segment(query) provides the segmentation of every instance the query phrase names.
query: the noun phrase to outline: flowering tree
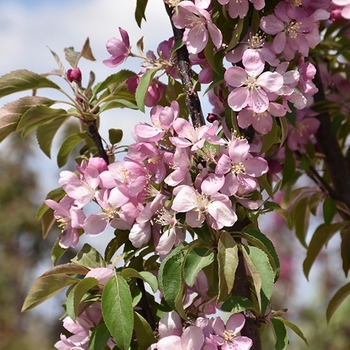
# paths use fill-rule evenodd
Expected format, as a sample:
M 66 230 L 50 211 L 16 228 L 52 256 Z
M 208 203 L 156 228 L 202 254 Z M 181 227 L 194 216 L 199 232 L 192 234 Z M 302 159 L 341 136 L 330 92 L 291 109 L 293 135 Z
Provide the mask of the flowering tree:
M 107 41 L 109 56 L 103 63 L 113 69 L 131 57 L 142 60 L 142 70 L 137 73 L 122 68 L 95 85 L 93 72 L 84 87 L 78 61 L 82 58 L 94 60 L 88 39 L 79 53 L 70 47 L 65 50 L 65 57 L 70 67 L 67 71 L 56 52 L 52 53 L 59 67 L 47 75 L 19 69 L 0 78 L 0 97 L 20 91 L 33 90 L 34 94 L 9 103 L 0 110 L 0 140 L 18 131 L 24 136 L 35 130 L 39 148 L 50 157 L 52 141 L 60 127 L 73 117 L 79 122 L 80 132 L 69 135 L 62 143 L 57 156 L 58 167 L 64 166 L 73 150 L 79 149 L 76 171 L 62 170 L 59 180 L 60 187 L 50 192 L 37 213 L 46 237 L 55 221 L 62 230 L 52 250 L 53 267 L 35 281 L 23 305 L 23 310 L 29 310 L 68 286 L 63 325 L 72 335 L 63 335 L 55 345 L 56 349 L 176 349 L 235 350 L 262 349 L 260 334 L 272 330 L 276 338 L 275 349 L 285 349 L 288 344 L 287 327 L 307 342 L 303 332 L 287 318 L 286 310 L 274 310 L 271 302 L 273 287 L 280 275 L 280 262 L 272 240 L 260 228 L 260 217 L 269 212 L 281 214 L 307 251 L 303 266 L 306 277 L 323 246 L 339 231 L 341 239 L 341 257 L 345 276 L 350 268 L 350 189 L 348 145 L 348 54 L 349 1 L 237 0 L 164 0 L 164 11 L 173 30 L 173 37 L 160 43 L 156 52 L 145 52 L 142 38 L 137 43 L 138 54 L 133 51 L 127 30 L 119 27 L 119 37 Z M 114 108 L 131 108 L 150 115 L 146 122 L 135 125 L 133 132 L 134 142 L 125 149 L 120 145 L 123 130 L 110 128 L 108 143 L 99 132 L 99 121 L 105 111 Z M 116 236 L 107 244 L 103 255 L 87 243 L 68 264 L 57 263 L 68 248 L 75 248 L 82 234 L 93 237 L 101 235 L 112 226 Z M 338 290 L 330 301 L 326 312 L 328 320 L 350 292 L 349 282 Z M 37 95 L 39 88 L 51 88 L 62 92 L 66 98 L 67 109 L 54 107 L 59 102 Z M 310 217 L 320 207 L 324 220 L 316 229 L 309 243 L 305 239 Z M 136 0 L 135 20 L 141 27 L 148 1 Z M 70 94 L 50 79 L 50 75 L 60 76 L 69 86 Z M 200 99 L 208 97 L 212 107 L 205 120 Z M 302 186 L 305 175 L 314 181 L 313 188 Z M 122 148 L 126 153 L 124 160 L 115 160 L 114 155 Z M 198 93 L 205 84 L 206 90 Z

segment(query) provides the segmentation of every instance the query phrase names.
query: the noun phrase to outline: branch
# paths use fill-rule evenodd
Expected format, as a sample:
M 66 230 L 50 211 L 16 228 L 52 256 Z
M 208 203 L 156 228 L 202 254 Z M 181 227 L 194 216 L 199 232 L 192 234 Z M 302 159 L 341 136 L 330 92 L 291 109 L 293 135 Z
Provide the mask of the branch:
M 189 54 L 187 49 L 185 45 L 184 45 L 176 50 L 177 58 L 177 65 L 179 74 L 182 82 L 183 90 L 186 96 L 186 105 L 188 109 L 191 119 L 193 126 L 197 128 L 206 124 L 203 115 L 200 101 L 197 92 L 193 83 L 191 65 L 189 58 Z M 182 41 L 183 30 L 176 28 L 171 20 L 173 15 L 173 10 L 169 5 L 165 3 L 165 7 L 168 15 L 170 19 L 172 28 L 174 35 L 175 42 Z
M 317 115 L 320 122 L 320 126 L 316 135 L 317 141 L 325 157 L 325 163 L 331 178 L 334 189 L 333 196 L 334 199 L 342 202 L 350 209 L 350 180 L 348 163 L 341 150 L 335 134 L 331 130 L 331 119 L 329 113 L 324 112 Z M 318 67 L 317 67 L 317 72 L 314 79 L 315 84 L 318 88 L 318 92 L 314 96 L 316 102 L 320 102 L 326 99 L 320 74 Z
M 109 164 L 109 159 L 107 154 L 104 148 L 102 143 L 102 139 L 98 131 L 97 125 L 95 120 L 92 121 L 88 123 L 87 122 L 88 133 L 90 137 L 91 137 L 97 148 L 99 154 L 101 158 L 102 158 L 107 162 L 105 163 Z

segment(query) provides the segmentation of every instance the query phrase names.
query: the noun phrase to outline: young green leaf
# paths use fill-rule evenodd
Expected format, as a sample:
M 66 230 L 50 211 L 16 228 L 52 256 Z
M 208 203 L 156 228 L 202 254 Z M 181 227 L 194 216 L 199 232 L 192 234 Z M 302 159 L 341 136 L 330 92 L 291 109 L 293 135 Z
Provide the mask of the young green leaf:
M 350 221 L 346 221 L 337 223 L 329 224 L 322 224 L 317 228 L 312 237 L 307 251 L 307 255 L 303 263 L 303 268 L 306 278 L 308 278 L 310 270 L 313 264 L 322 248 L 330 239 L 335 233 L 341 230 L 350 225 Z
M 288 342 L 288 335 L 285 326 L 281 320 L 276 319 L 272 318 L 271 322 L 273 326 L 276 337 L 275 349 L 278 350 L 284 350 L 287 348 Z
M 225 300 L 221 307 L 221 310 L 232 313 L 238 313 L 248 309 L 254 309 L 252 302 L 247 298 L 246 297 L 236 296 L 231 296 Z
M 124 83 L 129 78 L 135 75 L 136 75 L 136 73 L 132 71 L 123 69 L 116 73 L 109 76 L 103 81 L 95 86 L 93 90 L 94 94 L 97 94 L 102 91 L 109 87 L 113 87 L 112 88 L 110 92 L 112 92 L 119 86 Z
M 53 268 L 46 272 L 37 279 L 32 286 L 26 298 L 22 307 L 22 312 L 31 309 L 50 298 L 61 290 L 65 287 L 79 282 L 79 279 L 69 276 L 71 274 L 86 274 L 88 270 L 82 267 L 72 263 L 67 263 L 69 264 L 60 265 Z
M 105 323 L 100 323 L 97 327 L 93 328 L 92 332 L 91 332 L 88 350 L 104 350 L 106 349 L 106 345 L 111 335 L 106 326 Z
M 333 315 L 340 305 L 350 294 L 350 283 L 347 283 L 347 284 L 343 286 L 339 289 L 337 291 L 332 297 L 328 305 L 326 313 L 327 321 L 328 322 L 330 322 L 330 320 Z
M 43 97 L 31 96 L 27 96 L 6 104 L 0 110 L 0 142 L 12 133 L 16 132 L 18 124 L 23 114 L 28 110 L 38 105 L 50 106 L 56 102 L 54 101 Z
M 214 260 L 214 252 L 206 248 L 202 248 L 198 247 L 190 250 L 186 257 L 184 268 L 184 278 L 187 285 L 191 287 L 194 285 L 195 279 L 200 271 L 205 267 L 211 264 Z
M 81 133 L 77 134 L 74 134 L 67 137 L 63 142 L 58 152 L 57 157 L 57 163 L 59 167 L 61 167 L 65 165 L 68 159 L 69 154 L 72 152 L 75 147 L 87 137 L 87 133 Z
M 228 232 L 224 231 L 219 237 L 217 258 L 218 264 L 219 286 L 219 293 L 217 299 L 219 301 L 225 300 L 231 291 L 233 287 L 235 279 L 235 275 L 238 264 L 238 248 L 236 243 L 232 237 Z
M 110 279 L 105 286 L 102 295 L 102 312 L 105 323 L 117 346 L 121 350 L 128 350 L 130 345 L 133 331 L 134 314 L 133 313 L 132 299 L 128 284 L 126 282 L 123 277 L 117 275 Z
M 120 143 L 123 137 L 123 131 L 120 129 L 115 129 L 113 128 L 108 130 L 109 136 L 109 140 L 112 145 Z
M 64 116 L 62 117 L 57 117 L 53 120 L 42 125 L 38 126 L 37 130 L 36 131 L 36 137 L 38 144 L 40 148 L 44 153 L 44 154 L 50 158 L 51 158 L 51 153 L 52 143 L 55 136 L 58 130 L 65 121 L 67 120 L 68 116 Z
M 293 323 L 288 320 L 281 317 L 274 317 L 275 320 L 279 320 L 280 321 L 286 326 L 289 328 L 296 334 L 304 341 L 307 346 L 308 344 L 307 340 L 305 337 L 303 333 L 299 328 L 298 326 L 297 326 Z
M 88 268 L 97 268 L 106 267 L 106 263 L 103 258 L 100 254 L 95 248 L 90 245 L 86 243 L 78 253 L 75 258 L 74 257 L 71 261 L 81 266 Z
M 98 286 L 99 283 L 97 279 L 92 277 L 88 277 L 79 281 L 70 291 L 67 298 L 66 305 L 66 310 L 69 317 L 75 322 L 79 306 L 80 303 L 85 294 L 92 288 L 96 286 Z
M 164 298 L 171 308 L 179 313 L 181 317 L 186 318 L 183 308 L 182 302 L 184 286 L 183 273 L 183 268 L 185 255 L 183 251 L 176 249 L 162 261 L 159 269 L 158 278 L 160 288 L 163 294 Z
M 50 80 L 36 73 L 26 70 L 17 70 L 0 77 L 0 98 L 16 92 L 41 88 L 52 88 L 60 90 L 60 87 Z
M 136 90 L 135 97 L 138 108 L 139 107 L 140 111 L 144 112 L 145 110 L 145 100 L 148 89 L 151 82 L 154 76 L 159 69 L 157 68 L 147 70 L 142 76 Z
M 68 117 L 66 110 L 62 109 L 57 109 L 48 107 L 41 105 L 36 106 L 29 109 L 23 114 L 18 123 L 16 131 L 22 131 L 22 137 L 24 137 L 34 129 L 46 123 L 54 120 L 57 118 Z
M 136 22 L 141 29 L 141 24 L 143 19 L 146 20 L 145 13 L 146 8 L 147 6 L 148 0 L 137 0 L 137 2 L 135 12 L 135 18 Z
M 152 289 L 153 292 L 156 293 L 158 289 L 158 284 L 157 279 L 151 272 L 145 271 L 138 272 L 138 271 L 132 268 L 124 268 L 121 273 L 122 277 L 126 279 L 131 278 L 138 278 L 143 280 L 149 284 Z
M 59 245 L 60 237 L 58 237 L 55 242 L 51 250 L 51 261 L 54 267 L 55 266 L 56 266 L 59 260 L 67 250 L 66 248 L 63 248 Z
M 266 253 L 262 250 L 256 247 L 250 246 L 246 248 L 250 260 L 249 264 L 247 260 L 248 267 L 252 275 L 253 280 L 255 285 L 256 272 L 259 276 L 257 284 L 261 282 L 261 292 L 260 290 L 261 298 L 261 314 L 265 314 L 265 312 L 269 304 L 272 292 L 275 276 L 274 272 L 270 264 L 269 259 Z M 251 269 L 251 263 L 254 265 L 255 269 Z
M 138 345 L 138 349 L 141 350 L 147 350 L 150 345 L 157 342 L 152 329 L 148 322 L 139 314 L 135 311 L 134 312 L 134 330 Z

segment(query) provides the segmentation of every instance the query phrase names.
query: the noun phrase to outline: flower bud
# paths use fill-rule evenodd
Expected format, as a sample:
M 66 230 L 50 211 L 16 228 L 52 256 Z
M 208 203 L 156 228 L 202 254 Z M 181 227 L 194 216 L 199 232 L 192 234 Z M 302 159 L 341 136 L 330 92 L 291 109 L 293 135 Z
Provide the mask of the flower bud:
M 207 121 L 210 123 L 212 123 L 217 120 L 218 120 L 218 116 L 216 114 L 212 113 L 208 113 L 207 117 Z
M 73 82 L 80 83 L 82 78 L 82 75 L 80 69 L 77 67 L 72 68 L 74 69 L 68 69 L 66 74 L 69 82 Z

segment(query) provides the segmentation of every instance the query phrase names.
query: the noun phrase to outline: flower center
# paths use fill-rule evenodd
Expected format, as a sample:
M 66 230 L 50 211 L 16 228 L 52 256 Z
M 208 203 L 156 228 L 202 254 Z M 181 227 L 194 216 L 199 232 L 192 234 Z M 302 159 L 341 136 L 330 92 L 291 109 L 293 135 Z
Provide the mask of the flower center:
M 108 221 L 113 219 L 115 218 L 116 210 L 113 208 L 109 206 L 109 207 L 103 209 L 103 213 L 106 215 L 103 217 L 103 221 L 104 220 Z
M 290 21 L 292 22 L 288 22 L 290 23 L 286 25 L 285 30 L 287 34 L 289 37 L 294 39 L 296 38 L 298 34 L 297 35 L 297 30 L 300 29 L 302 22 Z
M 58 226 L 61 230 L 62 233 L 66 228 L 69 223 L 69 220 L 65 218 L 60 216 L 57 216 L 55 217 L 57 222 L 58 222 Z
M 260 87 L 257 82 L 257 78 L 256 77 L 248 76 L 243 84 L 247 86 L 248 90 L 252 90 L 256 88 L 259 89 Z
M 232 167 L 231 165 L 231 170 L 235 175 L 242 174 L 246 174 L 246 170 L 245 167 L 242 162 L 238 162 L 240 163 L 233 163 Z
M 224 337 L 225 342 L 232 342 L 232 341 L 234 338 L 234 334 L 232 330 L 225 330 L 223 334 L 223 339 Z
M 163 226 L 165 226 L 169 225 L 174 226 L 176 222 L 176 220 L 174 216 L 174 211 L 171 210 L 171 211 L 164 208 L 162 208 L 157 212 L 157 216 L 155 220 L 157 223 Z
M 254 50 L 259 49 L 260 49 L 264 46 L 265 42 L 265 39 L 263 35 L 255 34 L 249 39 L 248 40 L 249 47 Z

